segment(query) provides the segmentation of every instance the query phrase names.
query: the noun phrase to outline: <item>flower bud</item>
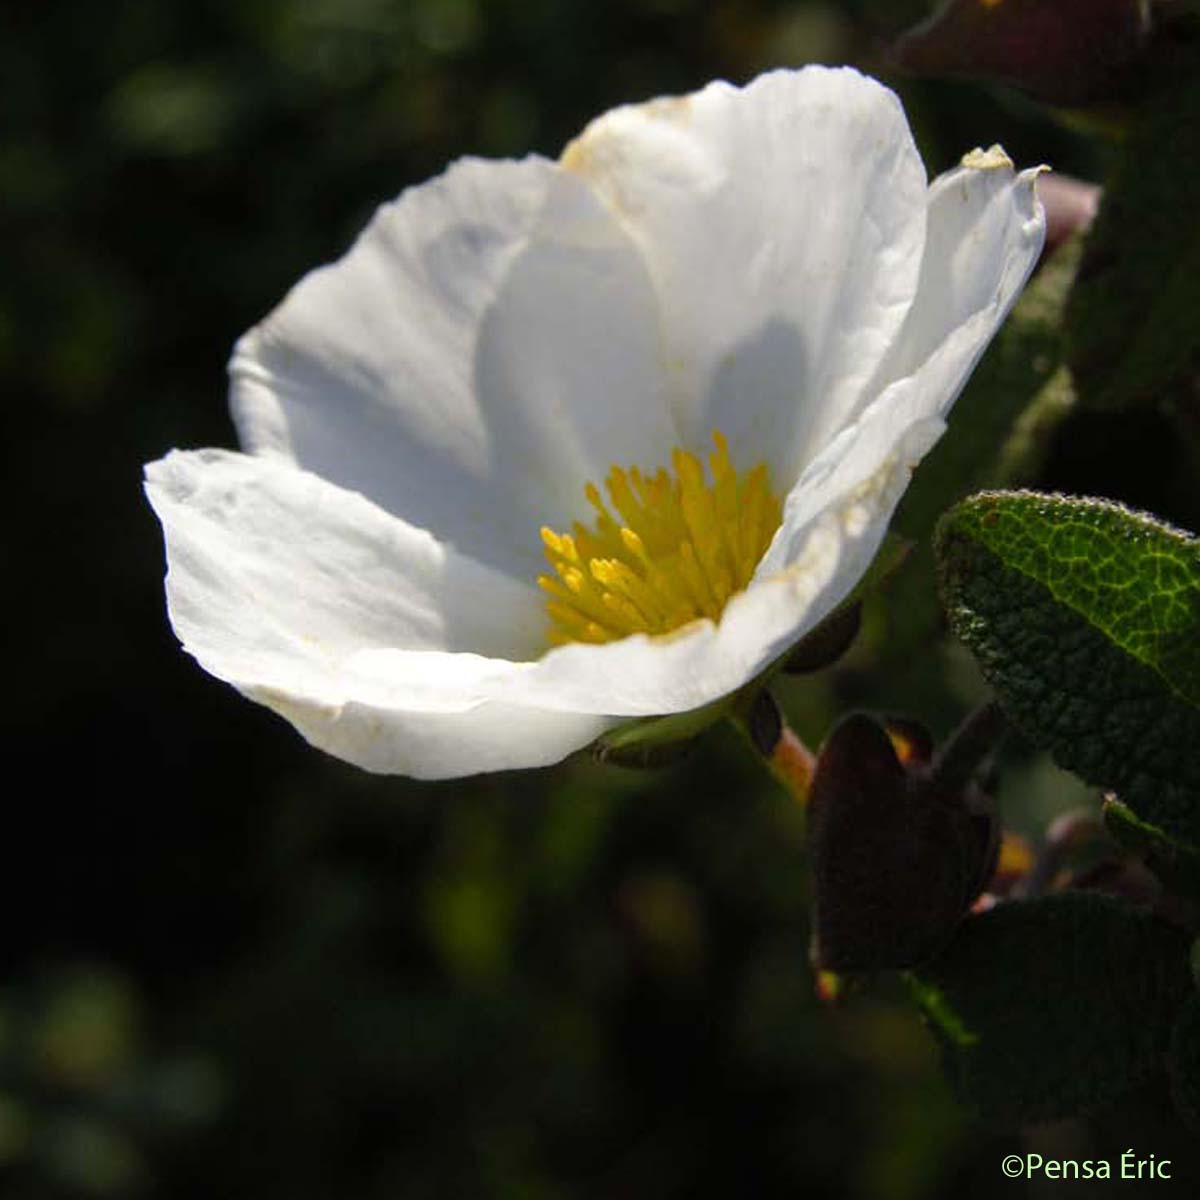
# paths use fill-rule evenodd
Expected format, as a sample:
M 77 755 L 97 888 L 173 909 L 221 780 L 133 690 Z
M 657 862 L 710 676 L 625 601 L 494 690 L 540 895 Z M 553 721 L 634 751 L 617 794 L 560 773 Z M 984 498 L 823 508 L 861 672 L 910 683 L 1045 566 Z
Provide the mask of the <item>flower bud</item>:
M 853 714 L 840 723 L 819 753 L 810 801 L 810 826 L 814 884 L 814 960 L 820 970 L 854 972 L 909 968 L 932 956 L 945 944 L 979 892 L 996 854 L 993 823 L 974 784 L 943 780 L 922 749 L 929 746 L 928 735 L 910 723 L 898 724 L 895 734 L 866 715 Z M 906 763 L 896 749 L 905 746 Z

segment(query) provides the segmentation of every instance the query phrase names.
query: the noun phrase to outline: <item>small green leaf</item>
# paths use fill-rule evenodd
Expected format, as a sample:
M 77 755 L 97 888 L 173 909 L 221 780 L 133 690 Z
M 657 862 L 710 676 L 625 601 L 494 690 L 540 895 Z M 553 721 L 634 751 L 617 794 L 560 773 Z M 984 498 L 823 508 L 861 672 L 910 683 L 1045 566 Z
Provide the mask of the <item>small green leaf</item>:
M 681 713 L 657 717 L 635 718 L 622 724 L 605 734 L 593 744 L 592 753 L 597 761 L 618 766 L 637 768 L 655 768 L 673 765 L 689 753 L 697 737 L 706 729 L 731 711 L 736 695 L 721 698 L 709 705 Z
M 1090 783 L 1115 790 L 1134 814 L 1174 839 L 1200 846 L 1200 540 L 1156 520 L 1104 501 L 1047 496 L 1028 492 L 981 493 L 954 507 L 939 523 L 936 541 L 942 599 L 954 633 L 970 647 L 1010 718 L 1031 741 L 1050 750 L 1058 762 Z
M 964 1101 L 986 1118 L 1007 1125 L 1067 1117 L 1111 1102 L 1161 1072 L 1176 1012 L 1190 991 L 1186 936 L 1142 910 L 1099 893 L 1069 892 L 1031 900 L 1008 902 L 964 922 L 944 954 L 910 977 L 912 990 L 942 1046 L 947 1071 Z
M 1169 1066 L 1172 1094 L 1179 1116 L 1200 1134 L 1200 996 L 1194 994 L 1186 1003 L 1178 1019 L 1172 1039 Z

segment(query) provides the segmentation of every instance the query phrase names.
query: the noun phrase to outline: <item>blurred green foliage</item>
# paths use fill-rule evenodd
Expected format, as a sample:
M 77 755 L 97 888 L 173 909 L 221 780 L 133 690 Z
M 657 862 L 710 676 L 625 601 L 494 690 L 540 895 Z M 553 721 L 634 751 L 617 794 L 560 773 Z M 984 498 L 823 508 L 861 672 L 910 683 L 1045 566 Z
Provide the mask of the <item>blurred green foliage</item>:
M 0 1179 L 12 1196 L 329 1197 L 641 1197 L 811 1194 L 889 1199 L 1020 1194 L 996 1169 L 1015 1141 L 969 1125 L 953 1104 L 913 1011 L 887 989 L 835 1015 L 818 1009 L 805 959 L 807 893 L 800 822 L 729 734 L 714 734 L 690 760 L 661 774 L 629 774 L 579 761 L 559 769 L 431 786 L 366 776 L 312 752 L 280 721 L 212 682 L 179 653 L 162 611 L 160 532 L 138 493 L 140 465 L 172 446 L 232 445 L 222 367 L 234 337 L 268 311 L 303 272 L 341 252 L 375 205 L 463 154 L 553 153 L 589 118 L 616 103 L 808 61 L 852 61 L 884 73 L 886 41 L 927 12 L 922 0 L 720 0 L 253 0 L 47 0 L 0 16 L 0 210 L 7 254 L 0 280 L 0 378 L 4 379 L 11 572 L 10 802 L 24 830 L 5 839 L 8 925 L 0 997 Z M 982 689 L 967 655 L 937 639 L 883 668 L 889 625 L 876 602 L 855 651 L 832 673 L 783 681 L 779 691 L 795 723 L 814 743 L 849 706 L 915 712 L 943 733 Z M 931 173 L 949 167 L 967 147 L 1002 140 L 1014 158 L 1098 178 L 1111 152 L 1008 92 L 898 79 Z M 1037 476 L 1044 485 L 1112 495 L 1174 517 L 1182 503 L 1152 464 L 1171 447 L 1170 425 L 1144 413 L 1074 415 L 1057 429 Z M 1064 803 L 1069 782 L 1017 744 L 1008 767 L 1010 813 L 1030 828 Z M 1067 1145 L 1126 1144 L 1128 1123 L 1039 1134 Z

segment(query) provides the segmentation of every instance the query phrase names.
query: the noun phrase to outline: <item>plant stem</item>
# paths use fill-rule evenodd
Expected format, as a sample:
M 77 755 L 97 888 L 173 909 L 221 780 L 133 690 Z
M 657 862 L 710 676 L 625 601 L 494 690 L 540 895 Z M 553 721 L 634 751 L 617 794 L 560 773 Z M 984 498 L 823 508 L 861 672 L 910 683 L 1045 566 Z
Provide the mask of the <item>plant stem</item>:
M 730 718 L 747 739 L 773 776 L 801 807 L 806 806 L 815 770 L 816 757 L 790 727 L 770 692 L 764 689 L 755 694 L 748 704 L 736 706 Z
M 1007 729 L 1007 722 L 998 704 L 989 700 L 973 710 L 951 734 L 936 757 L 932 767 L 932 775 L 939 784 L 951 793 L 962 794 L 982 762 L 992 751 Z

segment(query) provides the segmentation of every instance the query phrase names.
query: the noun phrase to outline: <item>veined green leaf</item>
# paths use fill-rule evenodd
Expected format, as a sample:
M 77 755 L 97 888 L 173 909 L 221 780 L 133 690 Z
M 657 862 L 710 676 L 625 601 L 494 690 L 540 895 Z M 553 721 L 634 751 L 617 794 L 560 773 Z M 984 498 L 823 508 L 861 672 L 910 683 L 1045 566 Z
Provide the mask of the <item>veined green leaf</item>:
M 979 494 L 955 506 L 939 523 L 936 541 L 942 599 L 954 632 L 971 648 L 1011 719 L 1032 741 L 1052 751 L 1057 761 L 1090 783 L 1115 790 L 1136 816 L 1184 843 L 1200 844 L 1200 539 L 1106 501 L 1072 499 L 1025 492 Z

